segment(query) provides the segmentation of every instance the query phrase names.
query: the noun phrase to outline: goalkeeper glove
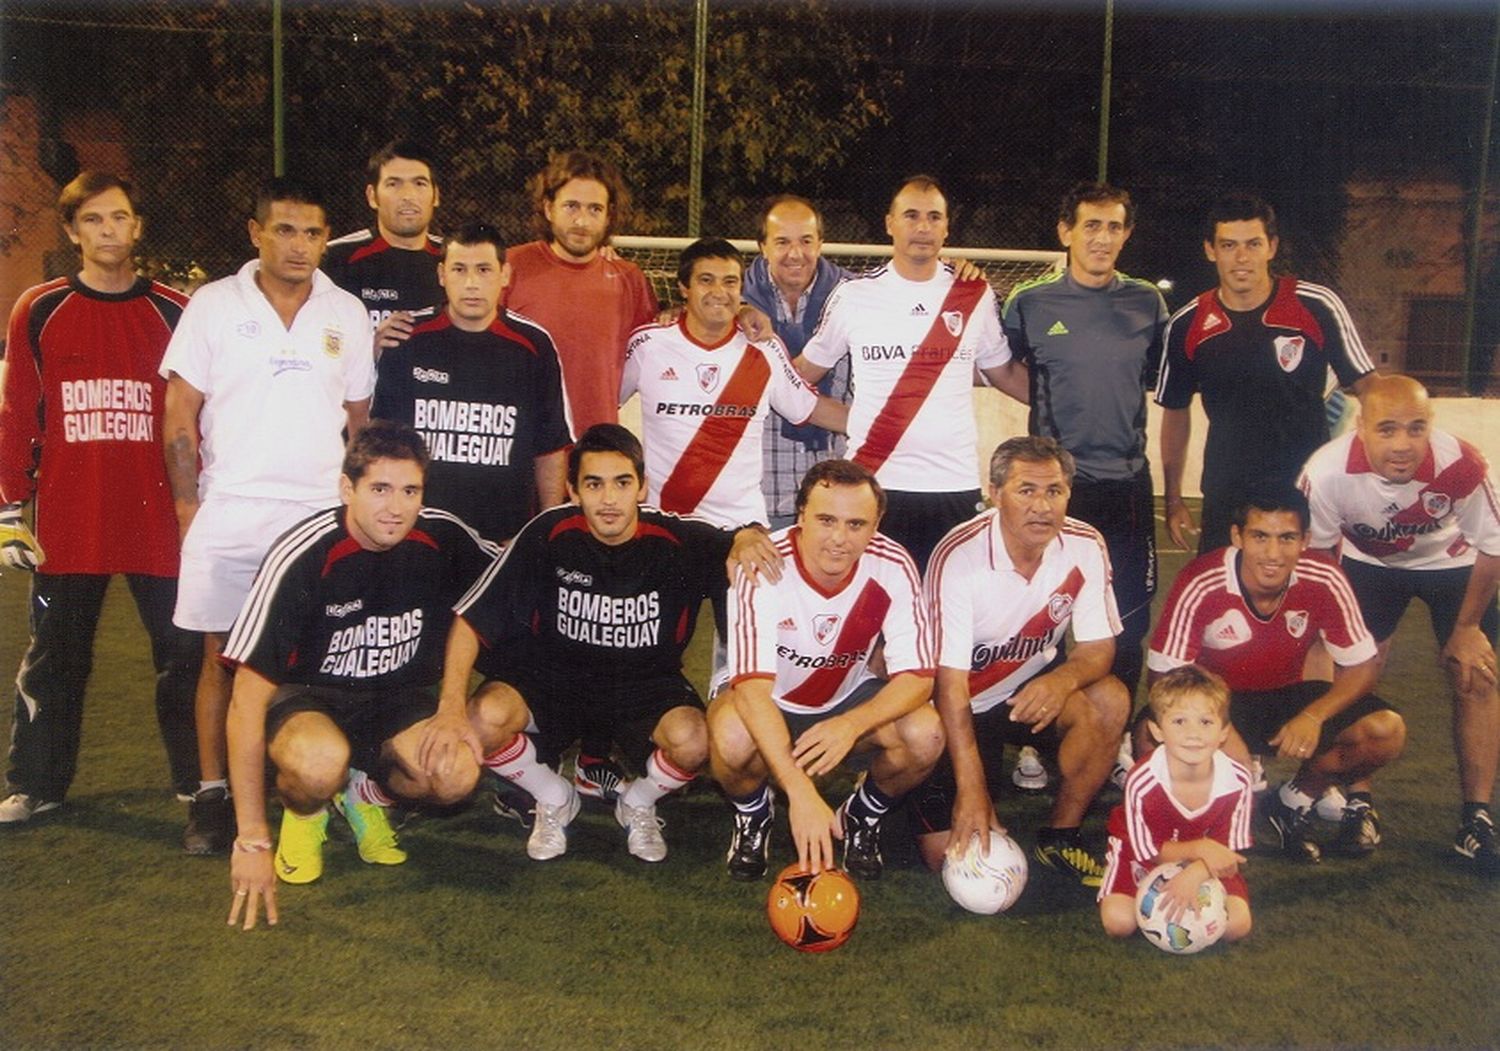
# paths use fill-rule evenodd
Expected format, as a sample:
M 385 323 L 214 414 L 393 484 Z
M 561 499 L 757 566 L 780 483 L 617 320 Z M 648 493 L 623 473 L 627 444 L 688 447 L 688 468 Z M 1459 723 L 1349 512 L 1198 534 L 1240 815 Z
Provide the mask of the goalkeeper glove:
M 44 560 L 44 554 L 34 535 L 23 519 L 21 503 L 9 503 L 0 508 L 0 561 L 13 568 L 29 571 L 35 570 Z

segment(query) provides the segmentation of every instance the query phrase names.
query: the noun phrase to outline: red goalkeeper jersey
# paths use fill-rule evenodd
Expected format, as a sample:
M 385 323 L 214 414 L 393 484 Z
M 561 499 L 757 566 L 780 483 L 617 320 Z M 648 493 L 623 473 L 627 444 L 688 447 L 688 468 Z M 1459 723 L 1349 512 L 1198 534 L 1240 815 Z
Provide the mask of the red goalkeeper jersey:
M 27 290 L 16 303 L 9 322 L 3 395 L 0 405 L 0 492 L 7 503 L 36 497 L 36 534 L 47 558 L 40 571 L 57 574 L 137 573 L 172 577 L 178 570 L 178 531 L 165 470 L 160 433 L 166 384 L 156 371 L 187 297 L 163 285 L 141 278 L 125 293 L 98 293 L 73 278 L 60 278 Z

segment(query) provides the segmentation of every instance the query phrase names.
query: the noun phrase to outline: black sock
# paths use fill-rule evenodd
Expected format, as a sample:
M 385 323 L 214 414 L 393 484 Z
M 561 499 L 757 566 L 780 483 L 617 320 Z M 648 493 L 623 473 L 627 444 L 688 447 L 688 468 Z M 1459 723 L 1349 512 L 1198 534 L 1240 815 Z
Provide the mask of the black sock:
M 756 814 L 771 806 L 772 799 L 768 784 L 763 784 L 748 794 L 741 797 L 730 796 L 729 800 L 737 812 L 748 814 Z
M 1047 827 L 1038 828 L 1036 835 L 1038 844 L 1043 846 L 1057 844 L 1078 845 L 1082 843 L 1080 827 L 1065 828 Z
M 872 778 L 867 776 L 859 787 L 849 798 L 846 804 L 847 812 L 857 820 L 868 823 L 877 822 L 890 810 L 896 800 L 880 790 Z

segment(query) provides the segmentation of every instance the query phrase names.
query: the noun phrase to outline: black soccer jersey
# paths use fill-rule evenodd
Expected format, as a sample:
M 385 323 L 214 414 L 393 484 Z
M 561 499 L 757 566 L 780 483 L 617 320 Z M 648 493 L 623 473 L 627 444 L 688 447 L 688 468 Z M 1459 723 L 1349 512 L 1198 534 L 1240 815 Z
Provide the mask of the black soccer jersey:
M 1204 495 L 1217 496 L 1244 492 L 1247 486 L 1266 479 L 1291 483 L 1308 457 L 1330 438 L 1323 403 L 1328 368 L 1332 367 L 1341 385 L 1349 385 L 1374 369 L 1343 303 L 1329 289 L 1287 277 L 1277 280 L 1272 298 L 1258 309 L 1240 312 L 1226 309 L 1212 290 L 1174 314 L 1167 327 L 1165 356 L 1155 400 L 1165 408 L 1188 408 L 1194 391 L 1200 392 L 1210 425 L 1204 452 L 1202 484 Z
M 317 512 L 283 534 L 269 550 L 223 651 L 226 661 L 245 664 L 272 682 L 376 689 L 432 685 L 441 678 L 441 664 L 454 603 L 492 563 L 498 550 L 446 511 L 424 508 L 408 537 L 388 551 L 365 550 L 348 532 L 344 507 Z
M 552 342 L 543 328 L 505 312 L 484 332 L 470 332 L 454 327 L 446 311 L 435 319 L 418 326 L 408 340 L 386 351 L 378 363 L 372 417 L 409 423 L 424 436 L 431 456 L 424 502 L 453 512 L 488 539 L 502 542 L 513 537 L 536 511 L 534 458 L 566 447 L 572 439 L 564 407 L 559 366 Z
M 365 229 L 329 242 L 321 267 L 336 285 L 361 299 L 369 312 L 373 326 L 377 326 L 395 311 L 422 312 L 439 310 L 446 299 L 436 273 L 442 252 L 442 238 L 429 234 L 423 250 L 392 247 L 375 229 Z
M 565 683 L 617 685 L 645 678 L 680 675 L 682 654 L 690 640 L 702 600 L 727 589 L 725 564 L 734 534 L 695 519 L 684 519 L 643 506 L 634 539 L 612 547 L 593 538 L 581 509 L 571 505 L 548 510 L 527 524 L 500 558 L 456 608 L 487 645 L 519 646 L 516 658 L 531 661 L 537 673 Z

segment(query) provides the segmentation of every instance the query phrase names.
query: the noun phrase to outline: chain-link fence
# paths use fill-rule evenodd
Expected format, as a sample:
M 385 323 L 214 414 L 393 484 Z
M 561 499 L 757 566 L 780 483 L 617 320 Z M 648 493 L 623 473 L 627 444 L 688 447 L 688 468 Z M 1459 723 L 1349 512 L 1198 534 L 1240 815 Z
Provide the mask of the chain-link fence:
M 1467 315 L 1473 315 L 1472 378 L 1500 392 L 1493 352 L 1500 335 L 1500 192 L 1487 192 L 1483 233 L 1474 224 L 1490 95 L 1494 92 L 1495 7 L 1459 4 L 1390 17 L 1349 5 L 1190 13 L 1141 0 L 1114 3 L 1107 176 L 1132 190 L 1142 209 L 1124 269 L 1169 283 L 1172 306 L 1214 282 L 1201 250 L 1200 218 L 1210 197 L 1228 186 L 1256 190 L 1282 213 L 1282 266 L 1342 291 L 1378 364 L 1420 372 L 1442 390 L 1460 389 Z M 1105 0 L 1047 11 L 987 3 L 806 0 L 752 3 L 709 0 L 702 231 L 750 237 L 761 198 L 788 189 L 819 199 L 833 240 L 882 242 L 884 205 L 900 175 L 931 170 L 950 188 L 953 244 L 1054 249 L 1055 204 L 1070 182 L 1097 174 Z M 443 156 L 441 222 L 484 216 L 516 240 L 532 236 L 524 183 L 553 150 L 586 146 L 619 163 L 635 192 L 623 233 L 686 234 L 695 6 L 687 0 L 630 3 L 386 2 L 282 4 L 280 25 L 286 166 L 327 188 L 336 233 L 365 224 L 363 160 L 380 143 L 405 132 L 430 139 Z M 148 216 L 147 263 L 172 277 L 226 274 L 250 252 L 244 229 L 253 185 L 272 171 L 276 74 L 271 0 L 123 3 L 11 0 L 0 12 L 4 49 L 2 307 L 27 284 L 74 264 L 49 210 L 58 186 L 83 166 L 127 169 L 141 188 Z M 1466 294 L 1469 253 L 1482 247 L 1477 295 Z M 1500 183 L 1493 136 L 1488 183 Z

